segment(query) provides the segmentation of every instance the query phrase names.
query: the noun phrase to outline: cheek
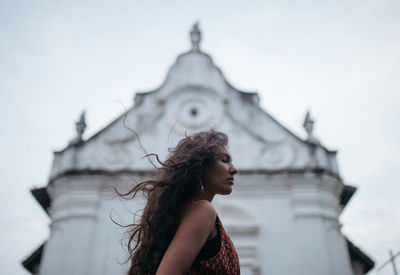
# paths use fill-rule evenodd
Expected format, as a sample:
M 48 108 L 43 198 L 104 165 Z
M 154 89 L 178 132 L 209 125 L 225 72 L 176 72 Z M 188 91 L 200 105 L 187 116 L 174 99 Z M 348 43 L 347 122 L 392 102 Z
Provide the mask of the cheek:
M 208 184 L 212 182 L 213 181 L 214 181 L 215 172 L 213 168 L 214 167 L 208 167 L 204 172 L 203 177 L 202 175 L 202 179 L 204 183 L 204 184 Z
M 204 183 L 210 187 L 215 186 L 213 187 L 217 187 L 221 185 L 225 180 L 229 168 L 228 166 L 221 162 L 216 161 L 205 170 L 203 178 Z

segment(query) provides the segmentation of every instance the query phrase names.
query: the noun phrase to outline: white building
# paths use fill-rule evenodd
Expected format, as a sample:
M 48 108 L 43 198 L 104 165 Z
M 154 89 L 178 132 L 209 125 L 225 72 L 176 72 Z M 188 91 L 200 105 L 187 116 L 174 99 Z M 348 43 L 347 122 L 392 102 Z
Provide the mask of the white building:
M 240 170 L 233 193 L 229 196 L 218 196 L 215 200 L 215 205 L 222 220 L 237 249 L 240 259 L 242 274 L 357 275 L 367 273 L 375 263 L 341 235 L 338 218 L 342 210 L 355 191 L 354 187 L 344 185 L 338 170 L 335 152 L 324 148 L 313 135 L 313 122 L 308 113 L 304 123 L 308 136 L 307 140 L 302 140 L 260 108 L 258 94 L 239 91 L 226 81 L 220 69 L 215 66 L 210 56 L 200 50 L 201 35 L 196 24 L 191 32 L 192 50 L 180 55 L 169 71 L 163 84 L 157 90 L 136 94 L 134 106 L 88 140 L 81 139 L 85 127 L 84 114 L 77 124 L 77 137 L 63 150 L 55 153 L 49 180 L 47 187 L 32 190 L 33 194 L 51 217 L 51 231 L 48 241 L 24 261 L 24 266 L 34 274 L 47 275 L 108 275 L 125 274 L 128 264 L 121 264 L 127 255 L 125 249 L 121 244 L 123 229 L 113 223 L 110 216 L 119 223 L 126 224 L 133 220 L 132 213 L 143 206 L 143 199 L 124 201 L 114 194 L 112 186 L 122 191 L 132 187 L 135 181 L 151 175 L 153 168 L 143 157 L 144 153 L 140 148 L 136 136 L 124 127 L 123 122 L 126 117 L 126 126 L 138 132 L 144 148 L 165 158 L 169 147 L 173 147 L 186 132 L 212 127 L 228 134 L 230 141 L 229 145 L 235 164 Z

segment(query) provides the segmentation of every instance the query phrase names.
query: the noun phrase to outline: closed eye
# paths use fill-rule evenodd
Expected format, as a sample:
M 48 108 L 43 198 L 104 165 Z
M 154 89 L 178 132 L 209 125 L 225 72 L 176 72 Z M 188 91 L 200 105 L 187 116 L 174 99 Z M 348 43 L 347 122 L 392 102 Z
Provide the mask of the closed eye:
M 222 160 L 224 163 L 228 163 L 233 160 L 231 158 L 229 155 L 225 154 L 225 156 L 224 154 Z

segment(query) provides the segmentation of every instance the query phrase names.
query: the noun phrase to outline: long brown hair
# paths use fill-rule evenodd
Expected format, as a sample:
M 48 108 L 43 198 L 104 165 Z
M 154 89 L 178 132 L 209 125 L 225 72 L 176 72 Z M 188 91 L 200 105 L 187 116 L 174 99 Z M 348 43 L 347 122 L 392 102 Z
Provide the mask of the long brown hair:
M 156 154 L 157 160 L 161 164 L 161 168 L 157 168 L 154 178 L 140 183 L 133 187 L 129 192 L 124 194 L 117 193 L 126 198 L 134 198 L 138 192 L 143 193 L 147 199 L 147 203 L 144 209 L 139 223 L 133 223 L 128 225 L 129 229 L 128 250 L 131 264 L 128 275 L 139 274 L 155 274 L 163 256 L 171 241 L 175 233 L 180 221 L 180 214 L 184 203 L 194 198 L 201 188 L 204 171 L 208 164 L 218 156 L 222 148 L 228 144 L 228 137 L 224 134 L 211 129 L 207 131 L 203 131 L 181 139 L 176 147 L 170 150 L 169 158 L 164 162 L 160 161 Z

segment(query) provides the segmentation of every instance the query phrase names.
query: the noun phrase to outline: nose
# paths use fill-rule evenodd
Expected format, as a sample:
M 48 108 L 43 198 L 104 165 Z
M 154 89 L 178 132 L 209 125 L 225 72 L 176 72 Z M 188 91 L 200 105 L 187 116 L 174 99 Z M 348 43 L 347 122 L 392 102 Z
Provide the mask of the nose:
M 229 172 L 233 175 L 238 173 L 239 172 L 237 168 L 232 164 L 231 163 L 230 171 Z

